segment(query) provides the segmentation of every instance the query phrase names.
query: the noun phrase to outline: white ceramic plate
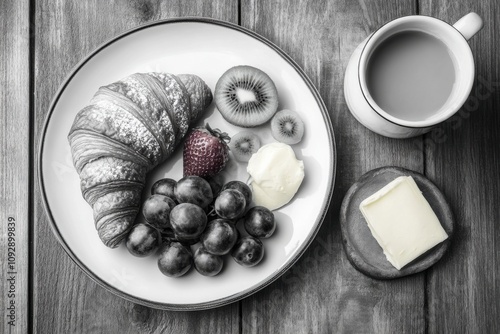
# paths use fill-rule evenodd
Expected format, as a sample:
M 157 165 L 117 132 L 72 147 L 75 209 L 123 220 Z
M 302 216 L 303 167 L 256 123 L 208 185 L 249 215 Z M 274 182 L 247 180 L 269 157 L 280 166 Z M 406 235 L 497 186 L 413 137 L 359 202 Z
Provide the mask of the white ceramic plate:
M 41 188 L 47 211 L 55 235 L 71 258 L 96 282 L 121 297 L 152 307 L 167 309 L 203 309 L 223 305 L 243 298 L 266 286 L 278 278 L 300 257 L 317 233 L 328 208 L 334 187 L 336 153 L 332 127 L 327 111 L 317 91 L 303 72 L 284 52 L 254 32 L 229 23 L 208 19 L 185 18 L 161 21 L 134 29 L 107 42 L 78 64 L 59 90 L 51 106 L 41 140 L 39 173 Z M 278 226 L 275 235 L 264 241 L 265 258 L 257 267 L 244 268 L 236 264 L 229 255 L 225 259 L 223 271 L 214 278 L 205 277 L 193 270 L 181 278 L 167 278 L 158 270 L 155 256 L 137 258 L 129 254 L 123 244 L 118 249 L 109 249 L 102 244 L 94 227 L 91 208 L 82 197 L 79 186 L 79 178 L 72 164 L 67 135 L 76 113 L 87 104 L 98 88 L 136 72 L 153 71 L 164 71 L 176 74 L 189 73 L 201 76 L 213 91 L 218 79 L 228 68 L 245 63 L 261 69 L 270 75 L 278 88 L 280 109 L 286 108 L 299 111 L 305 123 L 305 135 L 303 141 L 294 147 L 297 157 L 304 160 L 306 176 L 297 196 L 286 206 L 274 212 Z M 178 149 L 170 159 L 151 173 L 146 190 L 158 179 L 166 176 L 176 179 L 182 178 L 182 150 Z M 222 129 L 231 135 L 242 130 L 225 122 L 212 104 L 200 123 L 209 122 L 212 127 Z M 231 161 L 226 170 L 226 180 L 232 179 L 247 180 L 246 165 Z M 268 124 L 255 129 L 265 144 L 273 141 Z

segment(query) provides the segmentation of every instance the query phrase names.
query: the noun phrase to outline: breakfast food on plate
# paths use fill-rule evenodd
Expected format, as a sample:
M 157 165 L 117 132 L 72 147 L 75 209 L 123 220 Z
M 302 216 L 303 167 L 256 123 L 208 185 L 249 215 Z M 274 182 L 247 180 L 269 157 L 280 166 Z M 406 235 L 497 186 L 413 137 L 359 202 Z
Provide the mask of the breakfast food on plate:
M 81 190 L 84 198 L 93 207 L 95 224 L 99 236 L 104 244 L 110 247 L 117 247 L 131 228 L 140 209 L 141 194 L 145 184 L 146 174 L 156 166 L 167 159 L 187 132 L 189 127 L 211 103 L 212 96 L 209 87 L 198 77 L 191 75 L 183 75 L 177 76 L 165 73 L 136 73 L 114 83 L 101 87 L 94 96 L 89 105 L 78 112 L 68 136 L 74 165 L 81 179 Z
M 219 194 L 221 190 L 224 185 L 224 180 L 225 182 L 224 176 L 220 173 L 213 176 L 205 178 L 211 187 L 213 196 L 215 197 Z
M 269 238 L 274 232 L 276 228 L 276 224 L 275 220 L 274 215 L 271 210 L 261 206 L 255 206 L 248 211 L 244 218 L 244 227 L 247 232 L 251 235 L 258 238 Z
M 160 251 L 157 263 L 160 270 L 164 275 L 171 277 L 178 277 L 182 276 L 188 272 L 191 268 L 193 263 L 193 255 L 190 247 L 174 241 L 170 241 L 163 244 Z
M 193 240 L 199 237 L 203 232 L 207 224 L 207 217 L 205 211 L 200 207 L 191 203 L 181 203 L 174 207 L 170 215 L 170 220 L 175 237 L 180 241 L 187 240 Z
M 274 83 L 270 77 L 261 70 L 251 66 L 240 65 L 233 67 L 228 70 L 219 78 L 214 91 L 214 100 L 218 109 L 223 117 L 231 124 L 244 127 L 253 127 L 267 122 L 276 113 L 278 106 L 278 94 Z
M 263 259 L 264 255 L 264 249 L 262 241 L 257 238 L 251 236 L 247 236 L 238 240 L 238 241 L 234 247 L 231 254 L 234 260 L 239 264 L 245 267 L 252 267 L 258 264 Z
M 197 271 L 201 274 L 205 276 L 214 276 L 218 274 L 222 270 L 223 266 L 223 260 L 221 256 L 215 255 L 210 253 L 204 249 L 201 245 L 196 251 L 194 255 L 194 265 Z
M 170 178 L 164 178 L 159 180 L 154 183 L 151 189 L 151 193 L 152 195 L 157 194 L 163 195 L 169 197 L 174 200 L 175 200 L 175 193 L 174 193 L 177 182 L 174 180 Z
M 247 170 L 252 178 L 251 184 L 254 203 L 259 206 L 263 206 L 271 210 L 276 210 L 289 202 L 294 196 L 298 190 L 304 178 L 304 166 L 303 161 L 297 159 L 293 150 L 289 145 L 282 143 L 272 143 L 263 146 L 252 156 L 248 163 Z
M 177 76 L 180 79 L 186 90 L 190 94 L 188 94 L 191 106 L 190 119 L 192 125 L 205 111 L 207 107 L 212 101 L 213 96 L 211 91 L 207 85 L 199 76 L 191 74 L 181 74 Z
M 261 147 L 261 143 L 259 137 L 253 132 L 245 130 L 237 133 L 232 137 L 230 142 L 229 147 L 234 157 L 237 161 L 244 162 L 248 162 L 252 154 L 257 152 L 257 150 Z
M 212 202 L 213 198 L 212 190 L 209 183 L 204 179 L 200 177 L 196 176 L 186 176 L 179 180 L 175 189 L 174 192 L 176 198 L 179 203 L 190 203 L 195 204 L 204 209 Z
M 387 259 L 395 268 L 399 270 L 435 246 L 448 238 L 448 236 L 436 215 L 411 176 L 402 176 L 397 178 L 372 195 L 361 202 L 359 207 L 373 236 L 381 247 Z
M 223 256 L 234 250 L 236 243 L 240 241 L 239 251 L 234 255 L 237 263 L 244 266 L 253 266 L 261 261 L 263 254 L 263 245 L 258 238 L 269 238 L 277 227 L 271 210 L 261 207 L 248 209 L 253 197 L 250 187 L 242 181 L 234 180 L 225 183 L 222 175 L 218 174 L 206 180 L 198 176 L 187 176 L 177 181 L 167 178 L 156 181 L 152 187 L 151 192 L 160 190 L 165 186 L 164 193 L 169 193 L 169 196 L 157 193 L 145 199 L 143 213 L 146 223 L 137 223 L 127 237 L 127 247 L 132 255 L 145 256 L 152 254 L 159 246 L 158 265 L 163 274 L 170 277 L 180 277 L 187 273 L 193 265 L 200 274 L 207 276 L 214 276 L 220 273 L 224 264 Z M 250 238 L 241 235 L 236 226 L 239 221 L 252 237 Z M 161 216 L 162 224 L 156 220 Z M 169 210 L 169 217 L 164 216 Z M 163 204 L 168 202 L 168 208 Z M 163 197 L 168 197 L 166 201 Z
M 93 207 L 95 224 L 99 236 L 105 245 L 114 248 L 125 238 L 128 251 L 134 256 L 143 257 L 156 253 L 159 270 L 168 277 L 182 277 L 193 267 L 204 276 L 218 276 L 224 265 L 224 256 L 228 254 L 239 264 L 245 267 L 256 266 L 264 257 L 264 245 L 260 238 L 270 238 L 277 227 L 272 211 L 288 203 L 297 191 L 304 177 L 304 163 L 296 159 L 293 149 L 285 143 L 274 143 L 261 146 L 260 138 L 252 131 L 240 131 L 234 135 L 232 143 L 227 133 L 206 125 L 192 129 L 188 134 L 189 128 L 200 116 L 212 101 L 211 91 L 201 78 L 194 75 L 175 75 L 164 73 L 137 73 L 99 89 L 88 105 L 77 114 L 68 137 L 74 164 L 80 177 L 83 197 Z M 236 66 L 225 72 L 217 83 L 215 93 L 216 104 L 223 117 L 235 126 L 254 127 L 272 119 L 271 132 L 277 140 L 292 144 L 300 141 L 305 127 L 297 113 L 287 110 L 277 113 L 278 99 L 276 87 L 270 77 L 259 69 L 249 66 Z M 183 177 L 177 181 L 169 177 L 155 181 L 141 207 L 141 197 L 148 172 L 167 159 L 186 135 L 183 147 Z M 232 180 L 226 183 L 221 172 L 228 162 L 230 149 L 235 160 L 248 163 L 247 170 L 252 178 L 251 186 L 239 180 Z M 241 235 L 237 227 L 238 222 L 249 235 Z M 135 222 L 140 211 L 144 220 Z
M 142 213 L 144 217 L 147 222 L 161 231 L 171 228 L 170 220 L 169 218 L 171 210 L 175 207 L 176 203 L 170 197 L 159 194 L 154 194 L 147 198 L 142 207 Z
M 193 129 L 187 138 L 184 144 L 183 159 L 183 168 L 184 176 L 194 175 L 204 177 L 210 177 L 216 175 L 224 168 L 229 158 L 229 148 L 227 144 L 230 140 L 229 136 L 225 133 L 217 129 L 212 129 L 207 123 L 205 126 Z
M 237 241 L 238 236 L 237 231 L 235 225 L 230 221 L 222 218 L 218 218 L 213 220 L 208 224 L 206 229 L 200 238 L 202 246 L 210 253 L 216 255 L 224 255 L 230 252 L 232 248 Z
M 246 202 L 245 197 L 240 191 L 233 189 L 226 189 L 221 191 L 219 195 L 216 199 L 214 205 L 215 211 L 221 218 L 230 219 L 235 219 L 238 217 L 243 215 L 246 207 Z
M 157 229 L 147 224 L 140 223 L 133 226 L 126 239 L 126 246 L 130 253 L 135 256 L 140 257 L 144 257 L 149 255 L 153 253 L 157 248 L 159 244 L 161 236 Z
M 234 189 L 237 190 L 243 194 L 245 198 L 246 203 L 246 207 L 245 210 L 248 209 L 248 208 L 252 201 L 252 192 L 249 186 L 245 183 L 241 181 L 235 180 L 226 183 L 222 188 L 222 190 L 230 189 Z
M 291 145 L 299 143 L 301 141 L 304 134 L 304 124 L 302 120 L 297 112 L 290 110 L 286 109 L 277 112 L 273 117 L 271 121 L 271 132 L 273 137 L 278 141 L 287 144 Z

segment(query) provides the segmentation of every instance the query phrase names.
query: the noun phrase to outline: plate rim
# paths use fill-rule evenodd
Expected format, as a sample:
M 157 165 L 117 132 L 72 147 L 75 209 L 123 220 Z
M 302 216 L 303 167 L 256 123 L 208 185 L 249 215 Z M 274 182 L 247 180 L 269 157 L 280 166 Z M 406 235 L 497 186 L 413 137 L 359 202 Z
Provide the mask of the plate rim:
M 88 54 L 74 66 L 59 87 L 51 102 L 39 136 L 37 173 L 37 177 L 43 205 L 51 229 L 59 244 L 74 263 L 95 283 L 115 295 L 131 302 L 157 309 L 176 311 L 193 311 L 210 309 L 230 304 L 243 299 L 265 288 L 278 279 L 300 259 L 315 238 L 324 221 L 329 209 L 335 187 L 337 164 L 337 154 L 335 138 L 331 119 L 325 104 L 318 91 L 309 78 L 298 64 L 279 47 L 264 37 L 247 28 L 230 22 L 212 18 L 186 16 L 188 17 L 169 18 L 146 23 L 127 30 L 115 36 L 101 44 Z M 55 221 L 48 203 L 43 174 L 43 156 L 47 131 L 51 119 L 55 108 L 60 98 L 68 85 L 74 77 L 85 65 L 89 61 L 107 47 L 123 38 L 140 31 L 157 26 L 171 24 L 173 23 L 205 23 L 232 29 L 245 34 L 263 43 L 274 51 L 290 65 L 291 65 L 307 86 L 319 107 L 327 129 L 329 149 L 332 153 L 330 158 L 331 168 L 328 172 L 328 182 L 330 186 L 312 230 L 305 241 L 294 256 L 284 263 L 282 268 L 250 288 L 226 297 L 206 302 L 185 304 L 163 303 L 149 300 L 129 294 L 115 287 L 102 279 L 83 263 L 73 252 L 62 236 Z

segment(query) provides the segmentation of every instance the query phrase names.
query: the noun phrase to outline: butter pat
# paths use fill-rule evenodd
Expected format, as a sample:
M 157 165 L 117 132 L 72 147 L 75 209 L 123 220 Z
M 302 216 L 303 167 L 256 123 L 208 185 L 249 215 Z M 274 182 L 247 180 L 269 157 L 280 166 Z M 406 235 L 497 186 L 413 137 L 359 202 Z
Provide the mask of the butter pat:
M 436 215 L 411 176 L 402 176 L 397 178 L 371 196 L 362 201 L 359 207 L 374 237 L 382 248 L 387 259 L 393 266 L 399 270 L 406 265 L 441 242 L 449 237 L 442 227 Z
M 297 159 L 293 150 L 289 145 L 281 143 L 273 143 L 262 146 L 256 153 L 253 154 L 248 163 L 247 170 L 252 178 L 251 184 L 253 195 L 253 199 L 256 205 L 265 207 L 271 210 L 277 209 L 288 203 L 298 191 L 304 177 L 304 166 L 303 161 Z

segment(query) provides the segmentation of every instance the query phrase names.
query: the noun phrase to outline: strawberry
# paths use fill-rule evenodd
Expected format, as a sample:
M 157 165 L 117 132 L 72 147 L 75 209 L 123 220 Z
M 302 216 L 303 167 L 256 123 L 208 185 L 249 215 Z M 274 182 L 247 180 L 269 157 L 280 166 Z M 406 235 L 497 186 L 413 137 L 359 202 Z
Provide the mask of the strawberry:
M 209 177 L 218 174 L 225 166 L 229 158 L 229 148 L 227 144 L 230 140 L 228 135 L 218 129 L 212 129 L 207 123 L 206 126 L 196 128 L 191 131 L 184 144 L 183 159 L 183 172 L 184 176 L 194 175 L 202 177 Z

